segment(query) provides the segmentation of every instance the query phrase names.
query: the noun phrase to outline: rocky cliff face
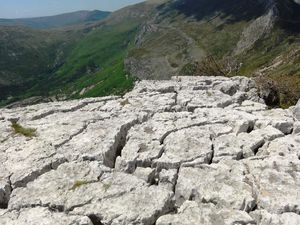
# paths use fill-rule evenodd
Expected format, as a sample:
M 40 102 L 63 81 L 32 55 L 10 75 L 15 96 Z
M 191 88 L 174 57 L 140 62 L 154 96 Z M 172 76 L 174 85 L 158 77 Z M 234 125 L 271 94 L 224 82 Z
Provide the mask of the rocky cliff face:
M 274 4 L 276 8 L 278 13 L 278 17 L 279 21 L 283 24 L 283 26 L 289 29 L 289 30 L 298 31 L 299 31 L 300 17 L 300 1 L 298 0 L 276 0 Z
M 167 79 L 175 75 L 216 75 L 216 71 L 210 72 L 215 68 L 215 63 L 205 63 L 212 58 L 222 70 L 221 74 L 253 76 L 251 75 L 259 75 L 277 83 L 280 90 L 282 106 L 294 104 L 300 97 L 299 87 L 296 82 L 300 78 L 298 68 L 300 63 L 299 56 L 300 6 L 296 0 L 229 0 L 225 1 L 215 0 L 177 0 L 175 1 L 168 1 L 156 8 L 156 10 L 144 24 L 137 35 L 135 48 L 131 49 L 125 61 L 125 67 L 131 74 L 142 79 Z
M 110 97 L 42 104 L 14 109 L 0 109 L 0 208 L 0 225 L 44 225 L 48 224 L 63 225 L 134 225 L 197 225 L 201 224 L 214 225 L 252 224 L 271 225 L 300 225 L 300 138 L 300 105 L 288 110 L 278 109 L 269 110 L 257 95 L 254 82 L 248 78 L 236 77 L 231 79 L 222 77 L 174 77 L 169 81 L 140 81 L 133 90 L 122 98 Z

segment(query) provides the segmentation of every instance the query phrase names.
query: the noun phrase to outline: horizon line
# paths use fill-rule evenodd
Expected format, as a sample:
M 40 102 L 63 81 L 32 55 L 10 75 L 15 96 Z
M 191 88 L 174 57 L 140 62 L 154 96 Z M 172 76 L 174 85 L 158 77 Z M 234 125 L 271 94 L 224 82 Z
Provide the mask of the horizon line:
M 97 9 L 82 9 L 84 10 L 68 11 L 60 13 L 52 14 L 41 16 L 37 16 L 21 17 L 0 17 L 0 19 L 8 20 L 25 19 L 32 19 L 48 17 L 53 17 L 61 15 L 74 13 L 84 11 L 90 11 L 88 12 L 97 11 L 106 12 L 111 13 L 119 10 L 119 9 L 114 11 L 110 11 Z

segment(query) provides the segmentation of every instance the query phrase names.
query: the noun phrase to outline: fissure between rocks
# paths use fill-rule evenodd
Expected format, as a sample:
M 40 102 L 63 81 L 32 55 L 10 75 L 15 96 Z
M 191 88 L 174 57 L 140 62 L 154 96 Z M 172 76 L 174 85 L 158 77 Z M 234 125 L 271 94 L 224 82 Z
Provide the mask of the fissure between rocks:
M 100 220 L 96 215 L 93 214 L 88 216 L 91 221 L 93 225 L 105 225 L 101 222 L 101 218 Z
M 42 113 L 31 118 L 32 121 L 42 119 L 47 117 L 56 113 L 63 113 L 74 112 L 85 107 L 86 106 L 93 103 L 101 102 L 105 102 L 108 100 L 98 100 L 100 101 L 84 102 L 82 103 L 70 108 L 62 109 L 51 110 L 44 113 Z
M 110 151 L 111 152 L 113 153 L 112 156 L 111 160 L 110 157 L 104 159 L 104 165 L 109 166 L 107 167 L 115 168 L 116 158 L 122 155 L 122 151 L 124 148 L 126 144 L 128 133 L 132 127 L 136 126 L 137 125 L 142 124 L 146 122 L 151 118 L 152 118 L 153 114 L 147 114 L 146 116 L 141 119 L 136 119 L 133 121 L 129 123 L 122 125 L 120 131 L 115 138 L 115 142 Z

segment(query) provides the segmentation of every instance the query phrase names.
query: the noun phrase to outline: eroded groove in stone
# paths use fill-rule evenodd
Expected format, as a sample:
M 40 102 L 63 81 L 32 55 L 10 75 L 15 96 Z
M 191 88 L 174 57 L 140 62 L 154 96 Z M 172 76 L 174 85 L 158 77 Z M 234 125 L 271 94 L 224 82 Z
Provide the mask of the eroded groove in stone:
M 38 120 L 46 117 L 56 113 L 65 113 L 77 111 L 92 103 L 105 102 L 115 98 L 111 97 L 113 98 L 105 98 L 97 100 L 96 99 L 92 100 L 81 100 L 81 102 L 79 104 L 74 101 L 72 101 L 70 105 L 59 105 L 59 107 L 48 110 L 47 107 L 49 104 L 51 107 L 51 104 L 47 103 L 45 105 L 46 112 L 37 112 L 37 115 L 33 115 L 35 116 L 31 117 L 31 120 Z
M 25 187 L 29 182 L 33 181 L 43 174 L 48 172 L 52 170 L 57 168 L 60 165 L 66 162 L 67 160 L 64 158 L 60 158 L 56 160 L 51 162 L 50 164 L 46 165 L 45 166 L 40 168 L 40 170 L 36 170 L 31 172 L 28 176 L 24 176 L 22 179 L 18 179 L 17 181 L 13 183 L 13 187 L 16 188 L 21 187 Z
M 0 209 L 7 209 L 9 200 L 10 200 L 10 196 L 12 191 L 13 191 L 13 189 L 9 180 L 5 181 L 0 181 Z
M 66 144 L 70 141 L 75 137 L 78 135 L 79 135 L 85 131 L 89 124 L 85 124 L 84 126 L 75 133 L 69 136 L 69 138 L 58 144 L 54 146 L 56 149 L 61 147 L 62 146 Z
M 112 150 L 114 153 L 112 161 L 113 161 L 113 164 L 112 168 L 116 167 L 115 166 L 116 161 L 117 157 L 120 157 L 122 153 L 122 151 L 125 145 L 129 130 L 134 126 L 138 124 L 141 124 L 145 122 L 150 118 L 152 118 L 148 115 L 145 115 L 141 120 L 137 119 L 128 124 L 123 125 L 120 130 L 116 138 L 116 143 L 115 143 L 113 148 L 116 148 Z M 105 159 L 104 161 L 104 165 L 110 166 L 106 164 L 105 163 Z

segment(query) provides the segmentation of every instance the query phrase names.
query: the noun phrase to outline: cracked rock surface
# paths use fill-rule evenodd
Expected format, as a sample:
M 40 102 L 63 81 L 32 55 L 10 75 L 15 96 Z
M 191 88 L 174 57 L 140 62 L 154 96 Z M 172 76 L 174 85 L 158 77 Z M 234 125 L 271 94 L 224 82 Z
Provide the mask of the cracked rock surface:
M 14 109 L 0 109 L 0 225 L 149 225 L 234 225 L 238 224 L 277 225 L 300 225 L 300 103 L 289 109 L 269 109 L 257 95 L 254 82 L 250 79 L 242 77 L 229 78 L 221 77 L 174 77 L 168 81 L 139 81 L 133 90 L 121 98 L 116 96 L 59 102 L 46 103 Z M 25 131 L 29 128 L 35 129 L 35 135 L 27 136 L 13 129 L 12 122 L 19 124 Z

